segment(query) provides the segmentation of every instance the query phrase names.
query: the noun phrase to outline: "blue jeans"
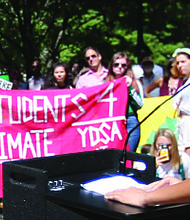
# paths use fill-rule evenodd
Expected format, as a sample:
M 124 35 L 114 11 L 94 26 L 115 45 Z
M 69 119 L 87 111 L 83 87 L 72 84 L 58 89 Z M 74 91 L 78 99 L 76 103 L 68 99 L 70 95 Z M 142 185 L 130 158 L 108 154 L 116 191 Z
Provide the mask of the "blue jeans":
M 135 152 L 138 146 L 140 138 L 140 127 L 139 127 L 135 129 L 131 134 L 129 138 L 128 143 L 130 148 L 130 152 L 131 151 Z M 128 116 L 127 121 L 127 132 L 128 132 L 136 126 L 139 122 L 136 116 Z

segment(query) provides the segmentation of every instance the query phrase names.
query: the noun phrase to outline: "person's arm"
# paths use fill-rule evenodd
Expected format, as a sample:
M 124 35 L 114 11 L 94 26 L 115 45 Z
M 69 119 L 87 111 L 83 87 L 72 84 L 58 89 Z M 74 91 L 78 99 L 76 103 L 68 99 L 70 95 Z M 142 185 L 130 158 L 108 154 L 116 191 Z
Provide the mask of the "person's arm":
M 159 188 L 159 189 L 148 192 L 146 194 L 144 198 L 144 205 L 154 205 L 158 204 L 162 205 L 166 204 L 183 203 L 190 202 L 190 179 L 186 179 L 188 180 L 185 180 L 173 185 L 169 185 L 164 187 Z
M 143 106 L 143 101 L 136 91 L 135 89 L 132 85 L 132 78 L 126 75 L 125 77 L 126 79 L 126 84 L 128 88 L 129 96 L 129 101 L 131 106 L 133 110 L 134 112 L 134 110 L 137 111 L 139 109 Z
M 154 90 L 154 89 L 162 86 L 163 82 L 163 77 L 160 77 L 158 78 L 152 83 L 144 89 L 145 95 L 147 98 L 151 97 L 150 94 L 150 92 Z
M 180 182 L 177 179 L 173 178 L 168 178 L 164 180 L 155 184 L 159 184 L 160 186 L 156 188 L 156 186 L 154 191 L 146 191 L 142 189 L 132 188 L 131 188 L 124 190 L 117 190 L 113 192 L 106 194 L 105 197 L 106 199 L 115 200 L 123 203 L 142 207 L 155 205 L 159 204 L 162 205 L 166 204 L 183 203 L 190 202 L 190 179 L 185 180 Z
M 132 84 L 131 87 L 130 85 L 128 89 L 129 93 L 129 99 L 130 105 L 133 107 L 131 108 L 136 110 L 136 111 L 142 107 L 143 105 L 143 101 L 140 96 L 141 95 L 138 95 L 136 91 L 133 87 Z

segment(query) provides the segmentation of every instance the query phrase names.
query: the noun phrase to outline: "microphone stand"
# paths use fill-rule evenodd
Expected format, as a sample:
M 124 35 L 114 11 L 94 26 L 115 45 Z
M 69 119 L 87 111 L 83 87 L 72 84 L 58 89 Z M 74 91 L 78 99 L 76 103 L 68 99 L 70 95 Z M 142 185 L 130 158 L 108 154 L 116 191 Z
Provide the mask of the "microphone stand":
M 156 111 L 163 105 L 179 93 L 187 87 L 190 86 L 190 84 L 187 84 L 173 95 L 169 97 L 169 98 L 164 101 L 154 109 L 141 121 L 134 127 L 129 131 L 125 142 L 124 149 L 123 149 L 121 157 L 119 162 L 120 164 L 120 168 L 119 172 L 125 174 L 126 170 L 126 166 L 127 154 L 127 146 L 129 138 L 132 132 L 136 129 L 145 121 Z

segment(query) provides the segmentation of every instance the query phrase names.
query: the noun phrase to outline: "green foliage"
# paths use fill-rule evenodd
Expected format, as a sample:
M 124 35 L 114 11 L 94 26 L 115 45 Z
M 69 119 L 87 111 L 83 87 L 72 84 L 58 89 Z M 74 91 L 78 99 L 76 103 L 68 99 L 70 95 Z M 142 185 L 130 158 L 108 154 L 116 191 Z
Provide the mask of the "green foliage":
M 0 71 L 7 69 L 13 64 L 16 65 L 23 71 L 29 72 L 31 63 L 35 59 L 40 59 L 43 66 L 43 74 L 55 61 L 60 60 L 69 63 L 80 61 L 83 59 L 83 49 L 88 46 L 96 46 L 102 53 L 104 63 L 106 66 L 114 52 L 123 51 L 128 53 L 133 61 L 137 63 L 136 53 L 138 44 L 138 24 L 142 21 L 144 34 L 144 41 L 151 50 L 155 62 L 159 64 L 164 65 L 175 49 L 189 44 L 190 28 L 190 4 L 188 1 L 172 0 L 161 1 L 141 0 L 125 1 L 127 0 L 118 0 L 115 2 L 104 0 L 92 2 L 85 0 L 24 0 L 0 0 Z M 138 8 L 142 3 L 143 18 L 140 17 Z

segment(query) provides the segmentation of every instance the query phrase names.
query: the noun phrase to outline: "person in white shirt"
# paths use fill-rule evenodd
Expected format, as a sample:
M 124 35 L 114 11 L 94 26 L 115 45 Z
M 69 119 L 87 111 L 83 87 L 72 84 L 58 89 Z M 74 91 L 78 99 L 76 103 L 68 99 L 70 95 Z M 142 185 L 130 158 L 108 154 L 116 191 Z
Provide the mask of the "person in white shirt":
M 155 134 L 153 146 L 152 144 L 151 149 L 151 154 L 156 157 L 156 166 L 157 170 L 156 170 L 158 178 L 164 178 L 168 176 L 174 177 L 178 179 L 183 180 L 189 178 L 190 178 L 190 159 L 188 155 L 184 152 L 180 155 L 179 155 L 176 137 L 172 130 L 165 128 L 167 129 L 159 129 L 157 133 Z
M 28 89 L 33 90 L 40 90 L 45 88 L 45 80 L 43 76 L 42 76 L 40 72 L 41 68 L 41 65 L 39 61 L 35 60 L 34 62 L 33 60 L 32 67 L 32 71 L 31 76 L 28 80 Z
M 178 121 L 178 147 L 180 151 L 185 151 L 189 156 L 190 154 L 190 137 L 189 133 L 190 129 L 190 86 L 188 86 L 190 83 L 190 48 L 179 48 L 174 52 L 173 57 L 175 58 L 176 66 L 180 74 L 187 78 L 187 80 L 183 86 L 179 88 L 180 92 L 178 92 L 176 96 L 173 99 L 173 104 L 174 108 L 178 111 L 178 115 L 180 118 Z
M 139 79 L 142 84 L 144 91 L 144 97 L 156 97 L 160 96 L 160 88 L 161 86 L 160 81 L 162 81 L 163 75 L 163 68 L 160 66 L 154 63 L 152 59 L 149 57 L 144 57 L 141 62 L 141 65 L 133 65 L 132 68 L 134 74 L 136 79 Z

